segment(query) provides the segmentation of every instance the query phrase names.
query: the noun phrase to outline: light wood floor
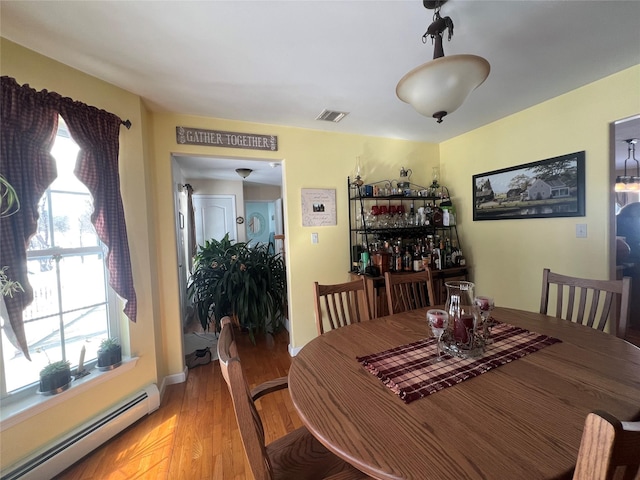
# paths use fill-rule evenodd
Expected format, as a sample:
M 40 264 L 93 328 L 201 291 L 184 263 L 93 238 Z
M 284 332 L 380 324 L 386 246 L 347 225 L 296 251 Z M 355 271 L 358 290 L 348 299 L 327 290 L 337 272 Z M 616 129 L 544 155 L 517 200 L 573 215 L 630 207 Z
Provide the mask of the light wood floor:
M 203 479 L 230 480 L 251 479 L 228 391 L 220 372 L 218 361 L 191 369 L 186 382 L 167 387 L 159 410 L 142 419 L 54 479 L 59 480 L 129 480 L 133 479 L 176 480 L 194 480 Z M 253 345 L 246 334 L 236 332 L 236 339 L 245 374 L 251 387 L 270 379 L 287 375 L 291 360 L 287 350 L 289 340 L 287 332 L 283 331 L 269 341 L 262 337 Z M 302 425 L 294 410 L 287 390 L 268 395 L 257 402 L 264 425 L 267 443 Z

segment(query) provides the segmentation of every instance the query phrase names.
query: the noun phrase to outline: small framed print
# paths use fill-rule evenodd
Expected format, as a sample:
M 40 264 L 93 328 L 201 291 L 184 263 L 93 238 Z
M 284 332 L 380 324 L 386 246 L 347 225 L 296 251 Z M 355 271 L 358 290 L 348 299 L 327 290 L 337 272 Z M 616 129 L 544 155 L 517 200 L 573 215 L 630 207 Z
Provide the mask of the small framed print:
M 302 226 L 333 226 L 337 225 L 336 208 L 336 189 L 301 189 L 302 209 Z

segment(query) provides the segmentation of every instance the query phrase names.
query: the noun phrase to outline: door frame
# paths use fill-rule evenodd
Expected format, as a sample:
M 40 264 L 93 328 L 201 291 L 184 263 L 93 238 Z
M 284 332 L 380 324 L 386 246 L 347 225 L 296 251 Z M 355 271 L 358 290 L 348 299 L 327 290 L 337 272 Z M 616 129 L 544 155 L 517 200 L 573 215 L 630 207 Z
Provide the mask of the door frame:
M 284 233 L 287 218 L 286 197 L 284 181 L 284 174 L 286 162 L 285 159 L 276 159 L 244 157 L 238 157 L 230 155 L 223 156 L 219 155 L 193 154 L 189 154 L 182 152 L 171 152 L 172 172 L 172 185 L 181 187 L 185 182 L 199 178 L 184 178 L 180 166 L 176 157 L 191 156 L 204 157 L 211 161 L 212 169 L 218 159 L 230 159 L 237 160 L 237 168 L 242 168 L 246 166 L 245 161 L 263 161 L 269 163 L 275 162 L 280 164 L 281 171 L 280 175 L 282 180 L 280 187 L 281 191 L 280 200 L 282 206 L 281 213 L 281 220 Z M 179 293 L 180 310 L 181 314 L 181 325 L 184 325 L 186 318 L 182 318 L 188 307 L 188 302 L 185 284 L 184 289 L 186 294 Z M 178 235 L 181 235 L 179 225 L 179 213 L 177 198 L 174 205 L 176 245 L 176 249 L 180 248 L 180 243 Z M 180 264 L 177 249 L 176 252 L 176 272 L 178 276 L 178 284 L 180 280 Z M 287 284 L 288 295 L 290 295 L 290 279 L 288 273 L 286 278 Z M 285 328 L 290 332 L 289 319 L 289 312 L 285 322 Z M 188 216 L 183 214 L 185 218 L 185 232 L 188 224 Z M 287 302 L 291 305 L 290 297 Z M 208 177 L 202 176 L 201 180 Z M 243 200 L 243 210 L 244 208 L 244 198 Z M 289 270 L 288 264 L 286 269 Z M 237 229 L 237 236 L 239 232 Z

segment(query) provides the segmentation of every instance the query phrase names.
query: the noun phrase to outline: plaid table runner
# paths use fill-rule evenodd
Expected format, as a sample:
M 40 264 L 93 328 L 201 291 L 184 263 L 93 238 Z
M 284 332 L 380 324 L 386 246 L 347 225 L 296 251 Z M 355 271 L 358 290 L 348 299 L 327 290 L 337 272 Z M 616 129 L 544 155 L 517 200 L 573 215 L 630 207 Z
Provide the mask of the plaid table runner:
M 483 357 L 466 359 L 444 355 L 442 361 L 435 363 L 436 353 L 435 339 L 431 337 L 374 354 L 356 358 L 367 370 L 378 378 L 407 404 L 415 400 L 479 375 L 548 346 L 562 341 L 555 338 L 531 332 L 527 330 L 504 323 L 497 323 L 492 329 L 493 344 L 488 345 Z

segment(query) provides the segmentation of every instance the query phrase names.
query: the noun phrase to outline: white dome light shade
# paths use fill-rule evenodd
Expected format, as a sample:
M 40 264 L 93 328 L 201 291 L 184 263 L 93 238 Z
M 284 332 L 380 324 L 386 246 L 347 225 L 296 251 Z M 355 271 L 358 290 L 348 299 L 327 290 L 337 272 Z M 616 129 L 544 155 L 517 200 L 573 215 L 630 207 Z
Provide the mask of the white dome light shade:
M 235 170 L 238 175 L 244 179 L 245 179 L 251 174 L 253 170 L 248 168 L 239 168 Z
M 485 59 L 476 55 L 460 54 L 437 58 L 413 69 L 400 80 L 396 88 L 396 94 L 403 101 L 411 105 L 419 113 L 424 116 L 438 118 L 438 123 L 442 123 L 442 117 L 453 112 L 459 108 L 472 91 L 482 84 L 488 76 L 490 71 L 490 63 Z

